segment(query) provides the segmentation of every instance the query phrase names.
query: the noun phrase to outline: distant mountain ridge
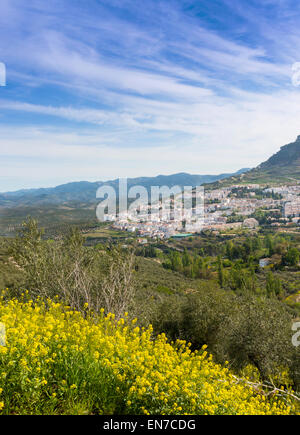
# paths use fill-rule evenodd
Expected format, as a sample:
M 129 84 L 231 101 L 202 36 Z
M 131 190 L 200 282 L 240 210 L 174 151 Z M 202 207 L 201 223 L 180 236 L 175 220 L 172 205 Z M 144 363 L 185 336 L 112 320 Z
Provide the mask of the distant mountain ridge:
M 279 151 L 273 155 L 267 160 L 256 167 L 238 176 L 234 175 L 227 178 L 221 179 L 207 185 L 206 188 L 210 189 L 223 187 L 235 184 L 278 184 L 291 183 L 300 181 L 300 134 L 295 141 L 281 147 Z
M 115 180 L 92 182 L 83 181 L 79 182 L 73 182 L 50 188 L 42 188 L 23 190 L 12 192 L 0 193 L 0 206 L 5 207 L 24 206 L 47 205 L 51 204 L 56 205 L 68 203 L 92 203 L 96 202 L 96 192 L 99 187 L 103 185 L 109 185 L 114 187 L 117 191 L 119 180 Z M 175 185 L 184 186 L 194 186 L 212 182 L 234 175 L 238 175 L 247 172 L 249 168 L 244 168 L 233 174 L 207 175 L 193 175 L 186 173 L 181 173 L 170 175 L 159 175 L 155 177 L 149 177 L 127 178 L 128 187 L 135 185 L 140 185 L 150 189 L 151 186 L 166 186 L 171 187 Z

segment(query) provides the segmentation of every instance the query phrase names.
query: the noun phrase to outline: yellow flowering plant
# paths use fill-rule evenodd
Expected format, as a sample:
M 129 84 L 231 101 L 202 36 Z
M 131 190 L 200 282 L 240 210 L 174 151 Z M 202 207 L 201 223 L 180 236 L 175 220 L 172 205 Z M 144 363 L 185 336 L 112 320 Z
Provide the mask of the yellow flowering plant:
M 296 412 L 292 399 L 273 396 L 269 398 L 259 394 L 245 383 L 237 383 L 230 370 L 215 363 L 204 347 L 198 352 L 191 352 L 190 345 L 181 340 L 170 344 L 164 334 L 154 339 L 151 325 L 146 329 L 137 327 L 136 320 L 130 321 L 127 315 L 117 321 L 113 314 L 104 315 L 103 309 L 97 316 L 77 312 L 55 301 L 38 302 L 0 299 L 0 320 L 6 327 L 6 346 L 0 346 L 0 413 L 7 414 L 147 414 L 288 414 Z

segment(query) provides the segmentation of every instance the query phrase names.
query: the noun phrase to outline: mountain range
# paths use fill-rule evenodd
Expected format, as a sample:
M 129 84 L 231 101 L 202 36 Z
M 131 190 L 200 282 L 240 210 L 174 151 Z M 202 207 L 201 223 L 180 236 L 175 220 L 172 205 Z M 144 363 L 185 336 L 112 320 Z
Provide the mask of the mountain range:
M 96 203 L 96 192 L 99 187 L 105 184 L 113 187 L 118 190 L 119 179 L 107 181 L 89 182 L 85 181 L 69 183 L 50 188 L 44 188 L 21 190 L 14 192 L 0 193 L 0 207 L 31 206 L 53 205 L 83 203 Z M 193 175 L 186 173 L 181 173 L 170 175 L 161 175 L 153 177 L 127 178 L 128 187 L 136 185 L 143 186 L 149 190 L 153 186 L 166 186 L 171 187 L 176 185 L 183 186 L 194 186 L 201 185 L 205 183 L 210 183 L 233 176 L 237 176 L 248 171 L 248 168 L 244 168 L 233 174 L 207 175 Z
M 118 179 L 107 181 L 90 182 L 84 181 L 67 183 L 56 187 L 21 190 L 14 192 L 0 193 L 0 235 L 12 235 L 28 216 L 36 218 L 42 226 L 48 228 L 71 224 L 96 223 L 95 207 L 99 200 L 96 197 L 96 192 L 99 187 L 105 184 L 113 187 L 118 190 Z M 193 175 L 185 173 L 181 173 L 170 175 L 160 175 L 156 177 L 127 178 L 129 188 L 134 185 L 141 185 L 150 190 L 150 186 L 189 186 L 204 185 L 206 190 L 225 187 L 236 184 L 260 184 L 271 185 L 293 183 L 300 181 L 300 135 L 295 142 L 282 146 L 279 151 L 257 167 L 252 169 L 244 168 L 233 174 L 207 175 Z
M 134 185 L 140 185 L 146 187 L 149 191 L 151 186 L 166 186 L 171 187 L 175 185 L 184 186 L 188 186 L 205 185 L 205 187 L 210 189 L 222 186 L 226 186 L 239 183 L 257 183 L 261 184 L 274 183 L 290 183 L 300 179 L 300 136 L 298 136 L 295 142 L 282 146 L 279 151 L 254 169 L 244 168 L 232 174 L 206 175 L 193 175 L 186 173 L 179 173 L 171 175 L 160 175 L 153 177 L 127 178 L 128 188 Z M 99 187 L 105 184 L 113 187 L 118 191 L 118 185 L 119 179 L 114 180 L 91 182 L 86 181 L 72 182 L 55 187 L 21 190 L 13 192 L 0 193 L 0 207 L 3 208 L 19 206 L 57 206 L 65 204 L 74 205 L 78 203 L 92 204 L 96 202 L 96 192 Z

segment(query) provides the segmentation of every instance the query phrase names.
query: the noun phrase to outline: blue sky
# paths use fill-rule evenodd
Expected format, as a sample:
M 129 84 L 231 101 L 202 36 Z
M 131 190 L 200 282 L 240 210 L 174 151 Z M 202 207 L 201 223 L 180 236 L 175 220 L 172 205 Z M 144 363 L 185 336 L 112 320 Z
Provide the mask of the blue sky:
M 186 172 L 202 174 L 228 172 L 259 164 L 282 145 L 293 141 L 300 132 L 300 88 L 292 84 L 292 65 L 300 60 L 300 3 L 295 0 L 134 0 L 0 0 L 0 61 L 6 65 L 7 86 L 0 88 L 0 191 L 52 185 L 79 180 L 102 180 L 119 177 L 153 175 Z

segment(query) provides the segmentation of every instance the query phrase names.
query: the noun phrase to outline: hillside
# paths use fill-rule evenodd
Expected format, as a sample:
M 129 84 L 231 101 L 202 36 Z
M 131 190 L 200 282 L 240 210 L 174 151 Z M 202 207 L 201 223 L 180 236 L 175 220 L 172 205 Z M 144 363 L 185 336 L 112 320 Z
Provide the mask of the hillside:
M 255 168 L 243 174 L 231 176 L 208 185 L 207 188 L 217 188 L 223 186 L 228 186 L 234 184 L 238 184 L 242 183 L 246 184 L 251 183 L 266 184 L 270 183 L 274 184 L 287 183 L 293 183 L 296 181 L 300 180 L 300 136 L 298 136 L 295 142 L 282 146 L 278 152 Z
M 0 414 L 141 414 L 277 414 L 298 413 L 299 359 L 291 340 L 291 325 L 299 312 L 291 303 L 285 304 L 284 299 L 299 283 L 299 266 L 267 274 L 252 267 L 262 257 L 270 256 L 270 251 L 298 246 L 300 240 L 260 234 L 249 236 L 241 234 L 239 238 L 206 233 L 194 240 L 159 242 L 147 247 L 141 246 L 133 252 L 129 240 L 121 247 L 98 241 L 94 246 L 84 246 L 84 237 L 75 231 L 49 241 L 43 239 L 34 222 L 27 222 L 19 236 L 0 245 L 0 288 L 5 288 L 2 299 L 0 289 L 0 318 L 6 329 L 6 347 L 0 354 L 0 371 L 5 374 L 0 381 Z M 279 276 L 291 281 L 292 288 L 280 283 Z
M 24 303 L 14 300 L 7 303 L 0 301 L 0 315 L 5 318 L 7 330 L 7 345 L 0 350 L 0 366 L 3 376 L 0 385 L 0 414 L 81 414 L 85 415 L 114 414 L 163 414 L 167 415 L 200 414 L 233 414 L 287 415 L 295 412 L 292 401 L 285 402 L 277 391 L 272 399 L 267 398 L 249 386 L 246 379 L 237 380 L 228 369 L 214 363 L 203 347 L 198 353 L 192 353 L 185 341 L 178 341 L 174 344 L 168 343 L 164 334 L 152 339 L 153 331 L 151 327 L 141 330 L 126 315 L 117 322 L 111 312 L 104 318 L 103 311 L 97 319 L 72 311 L 56 302 L 48 303 L 49 308 L 43 304 Z

